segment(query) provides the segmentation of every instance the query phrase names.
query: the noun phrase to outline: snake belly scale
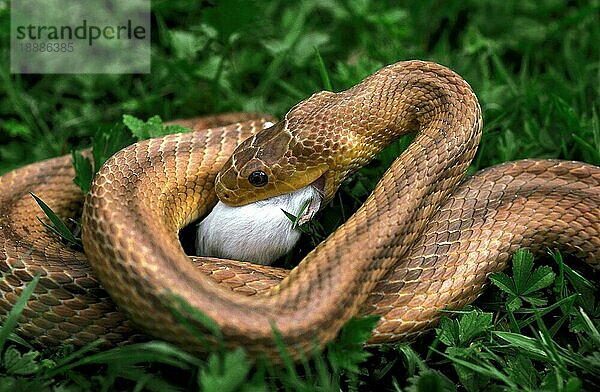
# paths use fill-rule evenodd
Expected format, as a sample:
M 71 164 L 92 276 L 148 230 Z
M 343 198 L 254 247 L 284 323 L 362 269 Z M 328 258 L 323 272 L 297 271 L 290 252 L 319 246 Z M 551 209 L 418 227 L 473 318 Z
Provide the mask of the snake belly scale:
M 83 206 L 83 241 L 86 255 L 67 249 L 30 217 L 37 215 L 27 192 L 34 191 L 63 216 L 77 214 L 83 199 L 69 180 L 73 173 L 67 156 L 21 168 L 0 178 L 0 233 L 1 307 L 5 313 L 34 274 L 41 273 L 40 285 L 23 314 L 19 332 L 41 344 L 84 343 L 100 336 L 113 343 L 135 337 L 129 320 L 146 333 L 171 341 L 191 351 L 204 351 L 202 343 L 174 319 L 172 310 L 189 317 L 184 301 L 215 321 L 227 346 L 243 345 L 249 353 L 279 356 L 272 329 L 276 327 L 295 358 L 332 339 L 349 317 L 375 313 L 382 316 L 369 342 L 378 343 L 413 338 L 434 326 L 442 309 L 463 307 L 479 295 L 489 274 L 504 269 L 514 249 L 525 247 L 538 252 L 552 246 L 573 254 L 597 267 L 600 262 L 600 168 L 589 164 L 551 160 L 522 160 L 486 169 L 465 180 L 463 176 L 476 151 L 481 132 L 481 113 L 475 94 L 462 78 L 441 65 L 411 60 L 387 66 L 350 89 L 340 93 L 318 93 L 291 109 L 282 121 L 262 131 L 266 118 L 257 118 L 243 123 L 205 129 L 201 122 L 183 121 L 198 131 L 139 142 L 114 155 L 99 172 Z M 244 204 L 322 181 L 325 200 L 331 199 L 342 180 L 398 136 L 416 131 L 415 139 L 384 176 L 363 206 L 343 225 L 290 272 L 232 261 L 197 259 L 192 263 L 182 250 L 177 233 L 183 227 L 206 213 L 220 196 L 225 203 Z M 256 189 L 247 183 L 249 173 L 259 169 L 267 174 L 270 182 Z M 190 323 L 204 331 L 202 324 L 190 317 Z M 98 280 L 119 308 L 111 304 Z

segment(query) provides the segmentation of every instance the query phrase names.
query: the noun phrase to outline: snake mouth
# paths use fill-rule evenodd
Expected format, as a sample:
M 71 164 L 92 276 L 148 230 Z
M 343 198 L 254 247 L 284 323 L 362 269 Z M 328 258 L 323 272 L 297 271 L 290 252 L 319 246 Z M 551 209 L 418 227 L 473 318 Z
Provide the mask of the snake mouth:
M 311 220 L 319 210 L 323 208 L 324 204 L 323 202 L 325 193 L 325 186 L 326 182 L 325 173 L 316 180 L 307 186 L 313 189 L 314 194 L 302 212 L 297 221 L 296 224 L 301 225 Z

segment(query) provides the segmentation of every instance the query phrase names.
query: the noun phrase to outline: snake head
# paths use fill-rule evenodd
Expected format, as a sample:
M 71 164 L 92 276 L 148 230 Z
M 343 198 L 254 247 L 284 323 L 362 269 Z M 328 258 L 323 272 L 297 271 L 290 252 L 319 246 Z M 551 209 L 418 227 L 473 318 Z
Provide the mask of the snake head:
M 298 149 L 298 144 L 293 135 L 288 129 L 286 119 L 262 131 L 241 143 L 236 149 L 216 178 L 215 189 L 218 198 L 224 203 L 231 206 L 240 206 L 293 191 L 314 183 L 319 193 L 325 193 L 327 165 L 313 159 L 314 151 L 310 151 L 310 156 L 306 156 L 307 150 L 302 148 Z
M 337 94 L 325 91 L 316 93 L 290 110 L 283 120 L 269 128 L 263 130 L 240 144 L 216 178 L 215 191 L 222 202 L 231 206 L 239 206 L 294 191 L 309 185 L 314 186 L 323 196 L 322 206 L 326 204 L 332 199 L 343 180 L 350 174 L 369 161 L 375 152 L 367 146 L 372 145 L 379 149 L 380 143 L 367 143 L 360 135 L 359 128 L 370 125 L 368 120 L 357 118 L 356 111 L 348 97 L 353 95 L 349 89 L 347 93 Z

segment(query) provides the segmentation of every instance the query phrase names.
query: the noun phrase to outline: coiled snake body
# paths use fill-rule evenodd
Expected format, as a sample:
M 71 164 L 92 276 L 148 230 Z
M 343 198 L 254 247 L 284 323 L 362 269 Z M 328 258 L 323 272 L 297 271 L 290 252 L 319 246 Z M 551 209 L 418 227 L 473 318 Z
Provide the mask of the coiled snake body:
M 382 315 L 370 341 L 376 343 L 416 337 L 436 324 L 441 308 L 457 309 L 478 297 L 490 273 L 502 270 L 515 249 L 523 247 L 536 252 L 555 247 L 575 255 L 597 267 L 600 262 L 600 168 L 585 163 L 550 160 L 525 160 L 488 168 L 463 181 L 462 177 L 475 153 L 482 127 L 478 101 L 467 83 L 451 71 L 434 63 L 411 61 L 387 66 L 344 93 L 318 93 L 293 108 L 280 123 L 254 136 L 267 118 L 140 142 L 116 154 L 101 169 L 83 206 L 83 241 L 86 255 L 67 248 L 33 217 L 41 214 L 28 192 L 36 193 L 63 217 L 79 214 L 83 198 L 72 183 L 71 158 L 62 157 L 28 166 L 0 177 L 0 268 L 2 272 L 0 305 L 5 316 L 27 282 L 38 272 L 42 278 L 20 321 L 18 332 L 36 344 L 84 343 L 101 337 L 112 343 L 135 338 L 129 319 L 142 331 L 175 343 L 191 351 L 203 351 L 204 345 L 172 316 L 174 309 L 202 332 L 206 327 L 192 316 L 184 302 L 215 321 L 227 346 L 243 345 L 248 352 L 278 356 L 272 330 L 275 326 L 294 357 L 311 351 L 315 343 L 322 345 L 333 338 L 351 316 L 366 314 Z M 178 230 L 206 213 L 217 200 L 213 185 L 219 172 L 216 191 L 223 202 L 243 204 L 319 182 L 328 201 L 343 179 L 402 133 L 417 131 L 415 140 L 387 172 L 367 201 L 348 221 L 307 256 L 289 275 L 281 270 L 231 261 L 198 259 L 192 264 L 179 245 Z M 267 175 L 268 182 L 257 187 L 249 183 L 249 176 L 258 170 Z M 201 120 L 179 122 L 196 129 L 207 127 Z M 119 307 L 118 312 L 97 279 Z

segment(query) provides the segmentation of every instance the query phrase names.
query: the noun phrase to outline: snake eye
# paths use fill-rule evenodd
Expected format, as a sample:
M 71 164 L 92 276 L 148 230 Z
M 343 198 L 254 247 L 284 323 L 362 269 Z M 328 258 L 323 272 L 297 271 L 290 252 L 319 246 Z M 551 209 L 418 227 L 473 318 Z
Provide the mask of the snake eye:
M 265 186 L 268 182 L 268 175 L 264 172 L 259 170 L 253 172 L 248 176 L 248 180 L 252 185 L 256 187 L 260 187 Z

